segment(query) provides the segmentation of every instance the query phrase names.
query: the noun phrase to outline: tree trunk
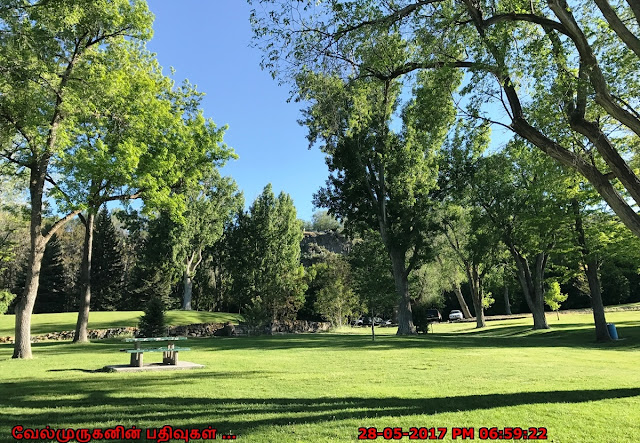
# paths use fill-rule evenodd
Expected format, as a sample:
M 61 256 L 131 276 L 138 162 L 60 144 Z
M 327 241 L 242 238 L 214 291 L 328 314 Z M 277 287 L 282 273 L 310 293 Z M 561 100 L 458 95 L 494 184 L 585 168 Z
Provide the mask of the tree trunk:
M 470 264 L 469 262 L 465 262 L 465 270 L 470 288 L 476 320 L 476 328 L 482 328 L 486 326 L 484 311 L 482 300 L 483 295 L 482 292 L 482 283 L 478 273 L 478 269 Z
M 612 339 L 608 331 L 604 308 L 601 295 L 601 288 L 598 273 L 598 266 L 595 260 L 590 260 L 585 266 L 585 274 L 586 274 L 590 290 L 590 296 L 595 326 L 596 338 L 597 341 L 602 342 L 611 341 Z
M 482 300 L 477 297 L 479 296 L 473 296 L 473 300 L 476 322 L 476 328 L 485 328 L 486 324 L 483 305 L 482 304 Z
M 578 201 L 574 198 L 571 202 L 575 220 L 575 225 L 577 236 L 577 240 L 581 250 L 584 261 L 585 259 L 584 271 L 588 281 L 590 292 L 590 296 L 596 333 L 596 340 L 601 342 L 612 341 L 607 327 L 604 308 L 601 295 L 601 288 L 598 273 L 598 263 L 596 259 L 591 256 L 589 249 L 586 243 L 586 239 L 582 222 L 582 218 Z
M 182 310 L 188 310 L 186 311 L 192 310 L 192 298 L 193 280 L 189 273 L 188 269 L 185 269 L 183 273 L 183 282 L 184 286 L 183 297 L 183 301 Z
M 41 265 L 46 245 L 42 236 L 38 234 L 35 238 L 32 234 L 31 247 L 24 291 L 17 304 L 15 310 L 15 324 L 14 349 L 13 358 L 17 358 L 28 359 L 32 358 L 30 331 L 32 314 L 35 303 L 38 290 Z
M 533 329 L 549 329 L 544 311 L 544 296 L 542 288 L 543 279 L 543 275 L 532 276 L 528 261 L 514 249 L 510 248 L 513 257 L 516 263 L 518 279 L 520 283 L 528 306 L 532 313 L 534 324 Z M 536 275 L 544 271 L 544 264 L 546 264 L 544 253 L 539 253 L 536 260 Z
M 505 285 L 504 290 L 504 291 L 505 311 L 506 315 L 512 315 L 511 307 L 509 297 L 509 289 L 507 285 Z
M 203 258 L 202 253 L 202 247 L 200 247 L 189 256 L 188 254 L 185 260 L 185 268 L 183 274 L 183 282 L 184 286 L 183 295 L 183 301 L 182 310 L 192 310 L 192 299 L 193 281 L 193 277 L 197 268 L 202 261 Z
M 454 291 L 455 293 L 461 308 L 461 310 L 465 319 L 468 319 L 472 317 L 471 313 L 462 293 L 461 289 L 459 284 L 455 283 L 457 284 L 454 284 Z
M 466 265 L 466 272 L 471 290 L 476 320 L 476 328 L 482 328 L 486 326 L 484 313 L 483 300 L 482 282 L 478 274 L 477 268 Z
M 88 342 L 88 325 L 90 308 L 91 294 L 91 276 L 92 254 L 93 231 L 94 223 L 94 213 L 89 209 L 85 223 L 85 233 L 83 257 L 81 267 L 81 276 L 80 280 L 81 286 L 81 291 L 80 304 L 73 343 L 84 343 Z
M 409 335 L 416 334 L 416 330 L 413 321 L 410 297 L 409 292 L 408 277 L 406 272 L 405 259 L 405 254 L 396 250 L 389 249 L 389 255 L 391 260 L 395 285 L 398 297 L 398 328 L 397 335 Z
M 30 249 L 24 290 L 21 298 L 16 305 L 14 348 L 13 358 L 19 358 L 28 359 L 32 358 L 30 331 L 32 314 L 38 290 L 41 265 L 47 240 L 42 234 L 42 203 L 45 175 L 37 166 L 30 169 L 30 195 L 31 201 L 30 234 Z
M 532 311 L 534 322 L 534 329 L 549 329 L 547 322 L 546 315 L 544 309 L 544 291 L 543 287 L 544 277 L 538 271 L 534 277 L 533 282 L 535 290 L 535 297 Z M 540 254 L 538 258 L 539 260 Z
M 371 324 L 371 326 L 372 342 L 376 341 L 375 340 L 375 333 L 374 316 L 375 318 L 373 306 L 370 306 Z

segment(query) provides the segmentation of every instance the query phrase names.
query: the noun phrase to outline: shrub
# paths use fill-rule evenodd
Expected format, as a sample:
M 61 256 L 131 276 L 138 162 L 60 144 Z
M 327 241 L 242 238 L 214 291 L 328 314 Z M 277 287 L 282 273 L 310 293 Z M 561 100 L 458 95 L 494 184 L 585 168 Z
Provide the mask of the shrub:
M 0 290 L 0 315 L 2 315 L 6 313 L 10 305 L 16 296 L 16 295 L 12 293 L 7 290 Z
M 157 297 L 153 297 L 148 303 L 145 309 L 144 314 L 141 318 L 138 326 L 139 330 L 138 335 L 144 337 L 154 337 L 163 336 L 166 334 L 165 311 L 165 307 L 163 301 Z
M 246 305 L 243 314 L 244 321 L 242 324 L 246 327 L 248 335 L 258 335 L 263 333 L 272 319 L 264 305 L 261 297 L 257 296 L 252 299 L 250 305 Z

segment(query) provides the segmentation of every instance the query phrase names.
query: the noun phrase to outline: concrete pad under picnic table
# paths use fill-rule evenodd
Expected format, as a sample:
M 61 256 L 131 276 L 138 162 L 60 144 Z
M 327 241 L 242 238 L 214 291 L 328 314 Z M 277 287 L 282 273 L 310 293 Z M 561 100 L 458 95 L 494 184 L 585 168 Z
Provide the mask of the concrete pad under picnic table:
M 153 371 L 165 371 L 189 369 L 200 369 L 206 366 L 186 361 L 180 361 L 175 365 L 160 363 L 154 363 L 146 364 L 141 367 L 126 365 L 113 365 L 105 366 L 104 370 L 108 372 L 130 372 Z

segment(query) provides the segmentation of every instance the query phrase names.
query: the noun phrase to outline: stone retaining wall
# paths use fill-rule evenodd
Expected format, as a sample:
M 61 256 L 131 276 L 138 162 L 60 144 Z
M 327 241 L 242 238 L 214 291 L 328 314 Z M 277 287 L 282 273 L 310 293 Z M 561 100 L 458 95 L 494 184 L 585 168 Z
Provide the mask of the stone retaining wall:
M 127 335 L 135 335 L 137 332 L 137 328 L 133 327 L 118 327 L 120 328 L 98 329 L 92 329 L 88 330 L 88 338 L 91 340 L 104 339 Z M 59 332 L 55 332 L 39 335 L 31 335 L 31 343 L 36 343 L 42 341 L 47 341 L 51 340 L 55 341 L 64 340 L 72 340 L 74 336 L 75 331 L 63 331 Z M 0 337 L 0 343 L 13 343 L 13 337 Z
M 219 336 L 231 336 L 244 335 L 247 329 L 243 326 L 232 325 L 229 321 L 225 324 L 221 323 L 205 323 L 176 326 L 170 326 L 167 331 L 169 337 L 170 336 L 204 337 Z M 271 329 L 264 332 L 268 334 L 283 333 L 326 332 L 329 328 L 331 323 L 325 322 L 292 321 L 274 325 Z M 137 336 L 138 329 L 134 327 L 118 327 L 120 328 L 98 329 L 92 329 L 88 331 L 88 339 L 95 340 L 112 338 L 127 335 Z M 45 341 L 72 340 L 74 336 L 74 331 L 64 331 L 60 332 L 55 332 L 39 335 L 32 335 L 31 340 L 34 343 Z M 0 343 L 13 343 L 13 337 L 0 337 Z
M 319 322 L 299 320 L 284 322 L 272 325 L 270 329 L 270 334 L 285 333 L 301 333 L 310 332 L 314 333 L 321 332 L 327 332 L 330 328 L 331 324 L 328 322 Z

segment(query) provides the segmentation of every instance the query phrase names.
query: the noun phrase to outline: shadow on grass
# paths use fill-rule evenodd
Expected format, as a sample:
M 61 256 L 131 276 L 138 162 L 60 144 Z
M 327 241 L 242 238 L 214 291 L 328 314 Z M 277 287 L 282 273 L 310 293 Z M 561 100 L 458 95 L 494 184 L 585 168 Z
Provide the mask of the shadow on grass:
M 107 421 L 159 427 L 166 424 L 177 426 L 204 427 L 211 425 L 240 435 L 249 434 L 259 427 L 286 426 L 295 423 L 319 423 L 338 420 L 362 420 L 370 418 L 428 415 L 450 412 L 459 412 L 525 405 L 555 403 L 580 403 L 640 396 L 640 388 L 604 390 L 591 389 L 560 391 L 546 391 L 419 398 L 344 397 L 340 398 L 280 398 L 228 397 L 222 392 L 207 396 L 203 393 L 196 396 L 161 395 L 159 391 L 168 381 L 165 377 L 149 375 L 132 383 L 131 379 L 108 376 L 83 380 L 43 380 L 25 381 L 18 384 L 0 383 L 0 389 L 5 395 L 0 402 L 4 408 L 26 408 L 30 410 L 13 412 L 20 415 L 2 415 L 0 424 L 9 428 L 17 424 L 19 416 L 22 426 L 37 427 L 66 423 L 76 427 L 106 426 Z M 225 373 L 176 374 L 170 381 L 175 384 L 194 382 L 201 378 L 225 377 Z M 228 377 L 241 377 L 248 374 L 229 372 Z
M 503 325 L 481 329 L 471 329 L 450 333 L 431 333 L 412 336 L 378 335 L 374 343 L 369 335 L 321 333 L 317 334 L 294 334 L 270 336 L 224 338 L 220 337 L 192 338 L 188 339 L 188 346 L 194 350 L 203 351 L 281 350 L 292 349 L 351 349 L 374 350 L 416 348 L 514 348 L 569 347 L 587 349 L 626 351 L 640 349 L 640 321 L 623 321 L 616 324 L 619 336 L 622 340 L 606 343 L 596 343 L 593 326 L 581 324 L 569 324 L 553 325 L 551 329 L 533 331 L 529 325 Z M 106 340 L 95 340 L 88 344 L 73 344 L 69 341 L 56 341 L 36 343 L 32 347 L 35 356 L 40 349 L 51 355 L 73 355 L 79 350 L 100 353 L 115 353 L 123 347 L 129 347 L 120 337 Z M 0 350 L 7 351 L 14 345 L 0 345 Z
M 256 350 L 306 348 L 363 349 L 389 349 L 442 347 L 461 348 L 496 348 L 563 347 L 572 347 L 588 349 L 619 350 L 629 350 L 640 346 L 640 324 L 618 326 L 618 334 L 623 340 L 606 343 L 596 343 L 594 330 L 590 328 L 572 329 L 556 328 L 545 330 L 533 331 L 530 327 L 518 325 L 465 331 L 454 333 L 433 333 L 410 336 L 380 335 L 373 343 L 370 336 L 362 335 L 330 334 L 331 333 L 272 336 L 201 339 L 192 340 L 189 344 L 193 349 L 233 350 L 237 349 Z

